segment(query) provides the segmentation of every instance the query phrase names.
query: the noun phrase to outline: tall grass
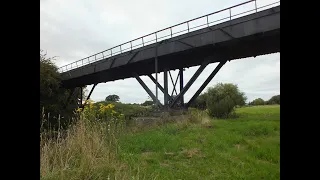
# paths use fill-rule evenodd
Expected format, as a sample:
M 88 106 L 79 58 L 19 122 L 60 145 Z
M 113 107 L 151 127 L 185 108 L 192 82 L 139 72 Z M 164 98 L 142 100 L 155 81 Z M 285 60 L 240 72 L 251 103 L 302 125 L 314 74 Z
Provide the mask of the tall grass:
M 91 116 L 95 113 L 89 106 L 81 115 L 76 123 L 72 125 L 66 130 L 59 129 L 55 134 L 55 136 L 48 136 L 48 134 L 52 134 L 52 130 L 42 130 L 40 134 L 40 171 L 41 179 L 123 179 L 127 179 L 132 178 L 130 171 L 125 165 L 118 161 L 118 154 L 117 137 L 123 132 L 125 125 L 120 117 L 121 116 L 113 116 L 116 112 L 109 107 L 100 108 L 100 114 L 101 119 L 97 120 L 95 116 Z M 110 112 L 106 112 L 109 108 Z

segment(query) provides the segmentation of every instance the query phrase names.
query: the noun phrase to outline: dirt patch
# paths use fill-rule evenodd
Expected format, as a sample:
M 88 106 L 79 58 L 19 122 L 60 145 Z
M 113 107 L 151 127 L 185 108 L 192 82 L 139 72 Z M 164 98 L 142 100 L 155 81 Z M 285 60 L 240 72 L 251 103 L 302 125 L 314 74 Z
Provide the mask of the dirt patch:
M 167 167 L 171 166 L 170 165 L 166 163 L 160 163 L 160 166 Z
M 235 144 L 235 148 L 238 150 L 240 150 L 242 148 L 240 144 Z
M 165 156 L 166 155 L 172 156 L 176 154 L 177 153 L 171 152 L 165 152 Z
M 183 152 L 187 158 L 198 157 L 205 157 L 201 152 L 199 148 L 194 148 L 187 150 L 183 150 Z
M 140 155 L 145 156 L 149 156 L 153 154 L 153 152 L 144 152 Z

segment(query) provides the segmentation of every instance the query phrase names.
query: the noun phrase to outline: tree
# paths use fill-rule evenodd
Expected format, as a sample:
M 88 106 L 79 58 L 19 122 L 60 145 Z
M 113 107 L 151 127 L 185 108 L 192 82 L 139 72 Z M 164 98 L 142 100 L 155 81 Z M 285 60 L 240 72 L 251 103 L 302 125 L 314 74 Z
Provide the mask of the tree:
M 55 60 L 54 57 L 47 57 L 47 54 L 40 50 L 40 125 L 45 129 L 49 127 L 53 128 L 57 128 L 59 124 L 62 126 L 67 126 L 71 121 L 73 115 L 73 111 L 77 108 L 77 96 L 73 96 L 70 100 L 68 104 L 65 103 L 70 93 L 70 90 L 61 88 L 61 78 L 57 68 L 53 61 Z M 80 92 L 80 88 L 76 88 L 76 92 Z M 59 123 L 58 120 L 59 115 L 62 119 Z
M 118 102 L 120 99 L 121 98 L 117 95 L 110 95 L 106 97 L 105 100 L 106 101 L 114 102 Z
M 207 92 L 207 106 L 210 117 L 211 116 L 219 118 L 223 118 L 227 117 L 232 113 L 233 113 L 236 106 L 244 106 L 247 99 L 247 98 L 244 93 L 239 90 L 237 85 L 229 83 L 224 84 L 222 83 L 218 83 L 213 87 L 209 88 Z
M 140 105 L 145 106 L 150 106 L 154 105 L 154 102 L 151 100 L 146 100 L 145 102 Z
M 258 98 L 254 100 L 249 104 L 252 105 L 257 105 L 255 106 L 260 105 L 265 105 L 265 101 L 263 99 L 259 98 Z
M 279 104 L 280 106 L 280 95 L 276 95 L 272 97 L 267 101 L 267 104 L 271 104 L 269 105 L 274 104 Z

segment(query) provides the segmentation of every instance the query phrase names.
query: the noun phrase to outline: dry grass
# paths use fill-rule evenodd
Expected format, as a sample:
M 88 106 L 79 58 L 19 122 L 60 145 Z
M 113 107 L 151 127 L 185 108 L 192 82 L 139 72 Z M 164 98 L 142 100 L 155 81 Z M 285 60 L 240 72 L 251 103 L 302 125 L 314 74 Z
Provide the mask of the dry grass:
M 123 173 L 123 170 L 126 165 L 122 164 L 118 161 L 117 154 L 118 151 L 116 134 L 120 132 L 121 128 L 116 128 L 114 125 L 105 123 L 93 123 L 82 119 L 75 125 L 68 130 L 63 138 L 58 133 L 58 137 L 53 139 L 44 138 L 42 137 L 40 144 L 40 167 L 41 179 L 106 179 L 106 177 L 113 179 L 127 179 L 131 177 L 129 172 Z

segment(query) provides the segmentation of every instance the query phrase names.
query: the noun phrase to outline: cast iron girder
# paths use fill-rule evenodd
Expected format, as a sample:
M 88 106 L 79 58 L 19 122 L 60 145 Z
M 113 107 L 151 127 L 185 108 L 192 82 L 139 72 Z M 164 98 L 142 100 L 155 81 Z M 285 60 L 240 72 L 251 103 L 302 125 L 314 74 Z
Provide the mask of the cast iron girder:
M 164 94 L 165 92 L 165 91 L 163 87 L 159 84 L 153 76 L 149 74 L 150 75 L 147 75 L 158 87 Z M 168 93 L 169 98 L 172 99 L 172 98 Z

